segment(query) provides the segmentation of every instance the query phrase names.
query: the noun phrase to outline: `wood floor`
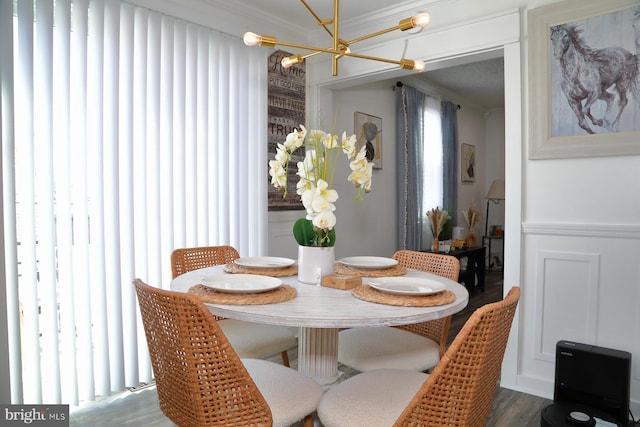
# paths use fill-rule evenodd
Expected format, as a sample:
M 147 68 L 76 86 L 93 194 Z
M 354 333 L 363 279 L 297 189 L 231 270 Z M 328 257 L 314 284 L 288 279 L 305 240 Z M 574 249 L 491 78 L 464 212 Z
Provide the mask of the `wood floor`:
M 70 411 L 70 426 L 113 427 L 169 427 L 175 425 L 162 414 L 159 408 L 155 387 L 151 386 L 135 392 L 125 392 L 101 401 L 77 407 L 72 407 Z M 542 398 L 498 387 L 495 394 L 490 418 L 486 427 L 540 427 L 540 411 L 552 402 Z M 449 336 L 449 342 L 453 339 L 471 313 L 478 307 L 487 303 L 502 299 L 502 279 L 500 273 L 487 273 L 484 292 L 472 292 L 468 306 L 461 312 L 453 316 Z M 294 368 L 297 362 L 297 354 L 293 349 L 289 353 L 290 363 Z M 279 357 L 273 360 L 278 361 Z

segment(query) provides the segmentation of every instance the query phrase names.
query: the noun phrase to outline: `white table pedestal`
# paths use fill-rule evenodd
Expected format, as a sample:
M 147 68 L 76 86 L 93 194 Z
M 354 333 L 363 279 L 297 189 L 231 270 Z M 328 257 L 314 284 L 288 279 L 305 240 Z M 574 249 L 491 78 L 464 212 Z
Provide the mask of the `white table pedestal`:
M 300 327 L 298 347 L 298 371 L 309 377 L 314 379 L 320 384 L 324 386 L 328 386 L 337 382 L 340 377 L 337 358 L 338 352 L 338 328 L 312 328 Z

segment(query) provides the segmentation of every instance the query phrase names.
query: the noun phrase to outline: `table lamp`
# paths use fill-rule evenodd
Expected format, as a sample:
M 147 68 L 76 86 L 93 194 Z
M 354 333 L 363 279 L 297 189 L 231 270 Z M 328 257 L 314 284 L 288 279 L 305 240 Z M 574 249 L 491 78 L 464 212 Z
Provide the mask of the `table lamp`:
M 488 235 L 488 226 L 489 210 L 489 206 L 490 202 L 497 204 L 502 200 L 505 200 L 505 185 L 504 181 L 500 179 L 495 179 L 492 183 L 486 197 L 487 199 L 487 204 L 485 222 L 485 236 Z

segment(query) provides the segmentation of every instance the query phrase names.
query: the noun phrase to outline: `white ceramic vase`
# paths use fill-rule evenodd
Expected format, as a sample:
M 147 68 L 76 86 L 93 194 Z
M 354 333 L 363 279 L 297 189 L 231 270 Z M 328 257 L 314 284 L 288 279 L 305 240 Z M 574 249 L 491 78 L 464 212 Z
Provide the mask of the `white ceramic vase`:
M 298 280 L 303 283 L 320 285 L 322 276 L 333 274 L 334 270 L 335 256 L 335 247 L 321 247 L 299 246 L 298 251 Z

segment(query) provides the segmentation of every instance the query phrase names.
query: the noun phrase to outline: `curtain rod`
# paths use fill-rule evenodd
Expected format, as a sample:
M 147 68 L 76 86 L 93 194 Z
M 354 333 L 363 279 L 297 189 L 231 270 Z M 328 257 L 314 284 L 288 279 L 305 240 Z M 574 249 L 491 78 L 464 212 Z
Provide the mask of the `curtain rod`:
M 394 85 L 393 90 L 395 90 L 395 87 L 401 87 L 404 86 L 404 83 L 400 81 L 397 81 L 395 86 Z M 462 105 L 458 104 L 457 105 L 458 110 L 460 110 Z

